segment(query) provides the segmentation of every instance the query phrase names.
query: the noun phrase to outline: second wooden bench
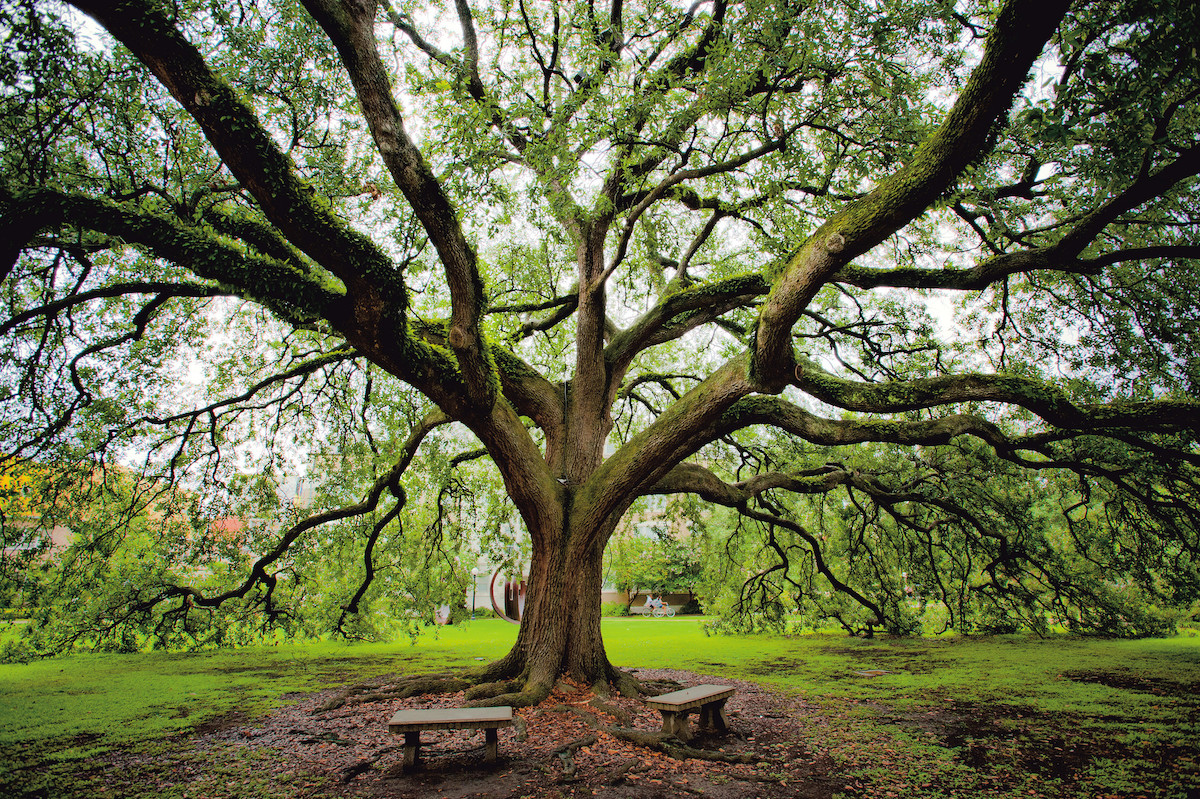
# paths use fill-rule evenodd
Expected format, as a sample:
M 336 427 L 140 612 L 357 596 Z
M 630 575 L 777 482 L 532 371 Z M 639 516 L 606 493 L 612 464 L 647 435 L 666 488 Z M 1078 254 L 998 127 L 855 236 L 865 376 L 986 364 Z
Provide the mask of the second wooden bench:
M 485 759 L 488 763 L 496 761 L 498 754 L 498 728 L 513 725 L 513 710 L 510 706 L 489 708 L 444 708 L 405 710 L 398 711 L 389 722 L 389 732 L 396 734 L 404 733 L 403 764 L 405 769 L 413 767 L 420 761 L 420 731 L 446 729 L 483 729 L 485 733 L 486 752 Z
M 728 730 L 728 723 L 724 711 L 725 702 L 735 693 L 735 688 L 719 685 L 701 685 L 646 699 L 646 706 L 659 710 L 663 719 L 663 732 L 672 734 L 684 741 L 691 740 L 691 733 L 688 727 L 687 714 L 695 710 L 699 710 L 701 727 L 711 725 L 723 732 Z

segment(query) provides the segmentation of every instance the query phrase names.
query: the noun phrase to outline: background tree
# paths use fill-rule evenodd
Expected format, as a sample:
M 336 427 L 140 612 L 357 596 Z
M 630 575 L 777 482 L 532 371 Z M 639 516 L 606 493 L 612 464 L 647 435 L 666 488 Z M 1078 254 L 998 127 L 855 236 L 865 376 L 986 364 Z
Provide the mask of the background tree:
M 260 463 L 351 436 L 363 444 L 365 482 L 353 503 L 320 508 L 276 533 L 225 589 L 203 590 L 165 575 L 135 606 L 182 609 L 246 602 L 275 613 L 298 582 L 289 554 L 328 525 L 363 519 L 364 588 L 408 501 L 403 479 L 425 442 L 451 428 L 488 456 L 530 538 L 528 609 L 512 653 L 476 675 L 478 701 L 537 702 L 562 672 L 590 683 L 634 686 L 607 662 L 598 622 L 603 550 L 625 511 L 641 495 L 689 492 L 790 533 L 836 589 L 868 611 L 868 625 L 890 626 L 892 610 L 836 571 L 867 575 L 855 549 L 838 565 L 777 496 L 840 494 L 868 515 L 844 526 L 889 540 L 895 530 L 946 529 L 951 560 L 968 534 L 995 549 L 993 573 L 1024 574 L 1047 560 L 1010 539 L 1018 533 L 975 515 L 933 464 L 911 477 L 869 458 L 871 441 L 922 453 L 976 439 L 994 458 L 1035 475 L 1072 473 L 1083 496 L 1103 508 L 1095 541 L 1135 526 L 1189 565 L 1196 552 L 1196 335 L 1197 9 L 1191 1 L 825 2 L 582 2 L 452 3 L 441 9 L 360 0 L 246 3 L 74 0 L 105 31 L 95 35 L 61 5 L 4 0 L 0 241 L 6 310 L 2 431 L 11 456 L 95 468 L 136 457 L 159 490 L 190 484 L 222 496 L 233 446 Z M 207 335 L 219 363 L 203 389 L 186 381 Z M 925 305 L 961 296 L 959 327 L 937 329 Z M 1049 590 L 1070 597 L 1073 584 L 1056 576 Z
M 610 540 L 605 552 L 604 578 L 606 583 L 627 594 L 626 613 L 635 605 L 643 605 L 652 594 L 675 593 L 693 593 L 702 573 L 707 547 L 703 527 L 672 525 L 671 520 L 685 518 L 684 514 L 668 508 L 664 517 L 658 522 L 650 522 L 628 529 L 618 530 Z

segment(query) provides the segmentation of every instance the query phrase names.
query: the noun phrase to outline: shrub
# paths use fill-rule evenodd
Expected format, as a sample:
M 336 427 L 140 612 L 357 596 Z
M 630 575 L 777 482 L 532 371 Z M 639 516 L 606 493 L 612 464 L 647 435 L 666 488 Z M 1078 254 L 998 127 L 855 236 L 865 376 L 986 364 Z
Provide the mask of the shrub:
M 624 602 L 606 602 L 601 604 L 601 614 L 605 617 L 622 617 L 631 615 L 629 608 Z

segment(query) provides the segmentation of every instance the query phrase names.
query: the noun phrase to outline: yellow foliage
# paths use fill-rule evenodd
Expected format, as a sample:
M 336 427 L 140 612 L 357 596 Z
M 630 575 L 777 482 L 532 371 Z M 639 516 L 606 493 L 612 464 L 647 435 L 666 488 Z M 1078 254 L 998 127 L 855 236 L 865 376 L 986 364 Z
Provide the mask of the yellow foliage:
M 24 463 L 15 462 L 11 459 L 2 459 L 0 463 L 0 512 L 9 517 L 33 514 L 40 504 L 38 493 L 35 488 L 35 481 L 44 476 L 44 469 Z

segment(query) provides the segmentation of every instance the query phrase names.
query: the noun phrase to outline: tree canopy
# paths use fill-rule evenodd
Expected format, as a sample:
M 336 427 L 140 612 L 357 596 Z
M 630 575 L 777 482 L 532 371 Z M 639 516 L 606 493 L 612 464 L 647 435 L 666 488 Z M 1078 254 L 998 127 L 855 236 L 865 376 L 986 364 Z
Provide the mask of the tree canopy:
M 626 685 L 605 657 L 598 624 L 603 549 L 630 507 L 644 497 L 687 493 L 729 510 L 739 574 L 731 608 L 805 608 L 857 631 L 912 629 L 915 604 L 907 580 L 963 630 L 985 619 L 1142 633 L 1170 623 L 1145 608 L 1187 609 L 1200 598 L 1197 451 L 1200 115 L 1200 9 L 1188 0 L 945 2 L 941 0 L 777 0 L 609 3 L 528 0 L 423 4 L 366 0 L 78 0 L 68 3 L 3 0 L 0 219 L 4 314 L 0 433 L 10 459 L 78 470 L 81 490 L 100 491 L 116 463 L 140 477 L 121 488 L 129 510 L 204 526 L 247 496 L 234 484 L 256 469 L 268 483 L 282 459 L 306 452 L 325 483 L 317 503 L 259 528 L 216 588 L 168 570 L 140 582 L 125 611 L 179 622 L 202 609 L 240 603 L 276 614 L 317 591 L 303 554 L 340 552 L 361 562 L 342 610 L 401 594 L 402 554 L 422 550 L 412 527 L 441 534 L 454 470 L 487 461 L 503 491 L 487 529 L 519 520 L 531 553 L 528 614 L 512 654 L 485 670 L 481 701 L 537 701 L 558 674 Z M 83 550 L 102 553 L 121 525 L 95 513 Z M 162 524 L 163 547 L 181 553 L 199 542 Z

